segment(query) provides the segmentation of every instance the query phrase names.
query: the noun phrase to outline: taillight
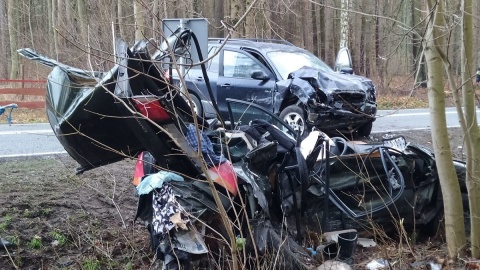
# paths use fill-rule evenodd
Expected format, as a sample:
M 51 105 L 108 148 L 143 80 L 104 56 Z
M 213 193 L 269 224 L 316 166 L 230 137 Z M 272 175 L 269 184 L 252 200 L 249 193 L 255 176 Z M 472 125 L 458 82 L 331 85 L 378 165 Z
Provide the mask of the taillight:
M 132 183 L 133 181 L 134 186 L 138 186 L 141 181 L 141 180 L 145 174 L 144 169 L 144 161 L 143 163 L 144 152 L 141 152 L 138 157 L 135 167 L 134 175 L 133 179 Z
M 133 96 L 132 99 L 134 103 L 136 108 L 140 111 L 141 114 L 150 119 L 158 123 L 166 122 L 170 120 L 170 116 L 161 105 L 156 96 Z

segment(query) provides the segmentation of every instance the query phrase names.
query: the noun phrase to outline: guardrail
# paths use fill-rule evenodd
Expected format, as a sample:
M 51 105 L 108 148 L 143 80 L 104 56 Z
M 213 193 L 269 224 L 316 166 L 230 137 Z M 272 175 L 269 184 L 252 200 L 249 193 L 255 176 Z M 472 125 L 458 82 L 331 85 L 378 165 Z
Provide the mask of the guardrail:
M 14 103 L 18 105 L 19 108 L 25 108 L 34 109 L 45 108 L 45 99 L 39 100 L 39 98 L 28 98 L 31 96 L 45 96 L 46 90 L 45 86 L 46 82 L 45 80 L 37 80 L 5 79 L 0 79 L 0 106 L 4 106 L 8 104 Z M 12 95 L 5 98 L 1 97 L 5 95 Z

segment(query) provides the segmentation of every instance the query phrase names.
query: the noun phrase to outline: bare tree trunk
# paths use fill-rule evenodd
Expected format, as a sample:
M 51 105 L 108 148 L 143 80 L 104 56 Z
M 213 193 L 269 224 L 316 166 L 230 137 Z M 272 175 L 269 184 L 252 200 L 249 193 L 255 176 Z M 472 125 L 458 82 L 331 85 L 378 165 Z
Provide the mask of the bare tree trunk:
M 245 21 L 245 37 L 250 38 L 255 38 L 257 37 L 256 32 L 255 18 L 257 13 L 256 10 L 253 10 L 246 16 Z M 250 5 L 252 1 L 251 0 L 247 0 L 246 3 L 247 7 L 248 6 Z
M 300 27 L 299 28 L 303 34 L 303 40 L 304 46 L 307 50 L 312 51 L 313 51 L 316 44 L 313 43 L 313 34 L 315 30 L 313 28 L 313 24 L 312 17 L 316 14 L 312 14 L 311 6 L 309 1 L 305 0 L 303 0 L 302 8 L 301 11 L 302 11 L 300 15 L 302 19 L 302 26 Z
M 0 0 L 0 26 L 1 24 L 0 31 L 0 58 L 3 59 L 7 59 L 7 46 L 6 42 L 7 38 L 7 32 L 4 26 L 8 25 L 7 24 L 7 20 L 5 12 L 5 0 Z M 8 76 L 7 73 L 7 66 L 5 63 L 4 65 L 0 65 L 0 78 L 4 78 Z
M 71 4 L 71 0 L 65 0 L 65 11 L 66 29 L 68 32 L 73 31 L 73 26 L 72 21 L 73 23 L 71 12 L 71 8 L 72 8 Z M 67 44 L 68 46 L 68 43 Z
M 145 39 L 145 18 L 144 20 L 145 13 L 145 9 L 140 1 L 142 0 L 134 0 L 134 8 L 135 28 L 135 42 Z
M 415 83 L 420 85 L 422 87 L 426 87 L 425 67 L 423 54 L 421 52 L 421 43 L 422 37 L 418 35 L 416 31 L 412 31 L 412 48 L 413 70 L 416 74 L 416 79 Z M 412 18 L 411 23 L 411 27 L 414 27 L 420 20 L 421 15 L 417 8 L 418 3 L 412 0 L 411 7 Z
M 433 14 L 434 18 L 429 21 L 427 31 L 425 38 L 425 53 L 428 72 L 428 77 L 427 82 L 432 131 L 432 145 L 434 149 L 436 164 L 441 185 L 444 205 L 446 238 L 448 254 L 452 258 L 456 258 L 460 253 L 465 243 L 466 238 L 463 217 L 463 212 L 462 199 L 458 180 L 455 169 L 453 165 L 453 159 L 448 136 L 446 124 L 445 107 L 445 94 L 444 90 L 442 58 L 439 52 L 440 46 L 443 46 L 444 39 L 443 30 L 438 28 L 446 25 L 443 17 L 444 7 L 443 1 L 428 0 L 428 4 L 429 10 L 436 8 Z
M 334 10 L 329 8 L 325 9 L 324 18 L 334 18 L 329 20 L 327 19 L 324 20 L 324 25 L 323 29 L 322 39 L 325 43 L 325 52 L 323 56 L 322 55 L 323 59 L 329 66 L 333 66 L 334 62 L 335 62 L 334 58 L 335 52 L 335 42 L 338 38 L 336 37 L 338 32 L 334 32 L 337 30 L 335 27 L 337 19 L 335 19 L 337 12 Z M 325 4 L 334 6 L 335 2 L 331 0 L 325 0 Z
M 225 35 L 225 33 L 223 29 L 218 27 L 221 27 L 221 21 L 223 20 L 224 14 L 224 1 L 222 0 L 217 0 L 215 1 L 214 2 L 214 7 L 215 11 L 214 13 L 215 31 L 214 33 L 215 37 L 224 37 Z
M 349 2 L 351 0 L 341 0 L 340 22 L 340 48 L 347 47 L 348 47 L 349 41 L 349 37 L 350 33 L 349 28 L 349 12 L 348 14 Z
M 88 42 L 88 36 L 87 17 L 85 5 L 85 0 L 77 0 L 77 11 L 79 19 L 80 25 L 80 31 L 82 39 L 83 46 L 87 46 Z
M 237 23 L 239 19 L 242 15 L 244 11 L 243 6 L 243 1 L 241 0 L 231 0 L 230 3 L 230 14 L 231 24 L 234 25 Z M 245 32 L 245 30 L 244 23 L 241 23 L 232 35 L 232 37 L 240 37 L 244 36 Z
M 118 0 L 120 1 L 117 2 L 117 21 L 119 32 L 121 38 L 125 38 L 125 32 L 123 14 L 123 1 Z
M 52 42 L 54 40 L 53 25 L 53 18 L 52 13 L 53 15 L 52 8 L 53 10 L 52 4 L 52 0 L 47 0 L 47 8 L 48 12 L 46 14 L 48 24 L 47 33 L 48 39 L 50 42 L 48 42 L 49 50 L 49 52 L 54 52 L 55 50 L 54 42 Z
M 51 7 L 52 7 L 50 16 L 51 16 L 52 27 L 51 29 L 53 36 L 53 43 L 57 62 L 59 59 L 58 40 L 57 26 L 56 19 L 57 14 L 55 12 L 59 10 L 56 5 L 56 0 L 51 0 Z M 57 15 L 60 16 L 60 13 Z
M 56 40 L 58 44 L 62 47 L 66 46 L 65 45 L 65 39 L 62 37 L 65 37 L 65 30 L 67 26 L 65 18 L 65 6 L 67 2 L 63 0 L 57 0 L 57 10 L 56 23 L 55 23 L 57 30 L 57 38 Z
M 18 9 L 17 2 L 19 1 L 13 0 L 8 0 L 7 5 L 7 12 L 8 26 L 10 46 L 10 56 L 11 60 L 10 79 L 16 79 L 19 74 L 19 59 L 18 55 L 16 51 L 18 48 L 18 41 L 17 37 L 18 35 L 17 30 L 17 26 L 18 26 L 16 22 L 18 18 Z
M 264 21 L 264 32 L 263 37 L 266 38 L 273 38 L 271 22 L 272 19 L 271 4 L 270 0 L 263 0 L 262 2 L 262 6 L 264 17 L 263 15 Z
M 311 11 L 312 35 L 313 51 L 312 49 L 313 54 L 321 58 L 320 54 L 319 49 L 319 32 L 317 24 L 320 23 L 316 20 L 318 19 L 317 13 L 318 15 L 318 9 L 316 4 L 315 3 L 311 3 L 310 5 Z
M 326 33 L 325 14 L 325 8 L 324 6 L 320 6 L 319 15 L 318 19 L 319 19 L 320 42 L 319 56 L 320 55 L 322 60 L 326 61 L 326 48 L 327 44 L 326 39 Z M 320 4 L 325 4 L 325 0 L 320 0 Z
M 152 15 L 152 38 L 155 40 L 159 39 L 159 35 L 158 35 L 161 25 L 160 26 L 161 19 L 159 16 L 159 0 L 153 0 L 153 7 L 151 11 Z
M 473 258 L 480 258 L 480 159 L 480 133 L 478 123 L 476 116 L 475 95 L 471 79 L 475 73 L 474 62 L 472 62 L 474 49 L 473 48 L 473 0 L 464 0 L 462 3 L 462 24 L 463 28 L 462 35 L 461 65 L 462 89 L 463 100 L 466 124 L 465 136 L 468 143 L 466 148 L 467 162 L 467 185 L 469 193 L 470 222 L 471 232 L 470 236 L 471 254 Z

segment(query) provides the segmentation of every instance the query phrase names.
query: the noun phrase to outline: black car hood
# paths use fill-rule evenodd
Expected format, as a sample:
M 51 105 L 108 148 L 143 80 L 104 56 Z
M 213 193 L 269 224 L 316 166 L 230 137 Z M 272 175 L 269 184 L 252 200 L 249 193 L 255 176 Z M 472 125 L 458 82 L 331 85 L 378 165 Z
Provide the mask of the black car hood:
M 71 67 L 39 54 L 30 49 L 17 50 L 22 56 L 53 68 L 47 79 L 46 104 L 46 110 L 49 122 L 57 138 L 69 155 L 81 166 L 77 168 L 79 172 L 118 161 L 126 157 L 134 156 L 145 147 L 143 146 L 130 129 L 125 128 L 125 121 L 116 105 L 117 101 L 113 94 L 118 66 L 106 73 L 93 72 Z
M 291 84 L 290 88 L 291 93 L 299 97 L 302 102 L 306 102 L 305 98 L 311 95 L 317 89 L 319 89 L 326 93 L 337 90 L 358 90 L 367 91 L 373 88 L 373 84 L 372 81 L 364 77 L 355 75 L 332 72 L 327 72 L 321 71 L 308 67 L 304 67 L 294 72 L 290 73 L 288 79 L 291 80 Z

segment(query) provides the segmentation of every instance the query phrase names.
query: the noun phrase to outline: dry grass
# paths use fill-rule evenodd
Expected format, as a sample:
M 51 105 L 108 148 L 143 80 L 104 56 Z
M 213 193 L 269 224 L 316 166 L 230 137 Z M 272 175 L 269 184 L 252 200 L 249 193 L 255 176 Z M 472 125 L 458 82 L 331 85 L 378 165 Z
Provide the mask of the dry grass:
M 416 97 L 402 96 L 397 96 L 390 95 L 386 96 L 381 96 L 377 98 L 378 109 L 382 110 L 383 109 L 401 109 L 422 108 L 428 108 L 428 99 L 424 99 Z
M 22 108 L 18 108 L 13 110 L 12 115 L 12 123 L 17 124 L 39 123 L 43 123 L 48 122 L 48 121 L 45 109 L 32 109 Z M 8 110 L 4 114 L 0 115 L 0 124 L 6 124 L 7 122 L 7 117 L 9 110 Z

